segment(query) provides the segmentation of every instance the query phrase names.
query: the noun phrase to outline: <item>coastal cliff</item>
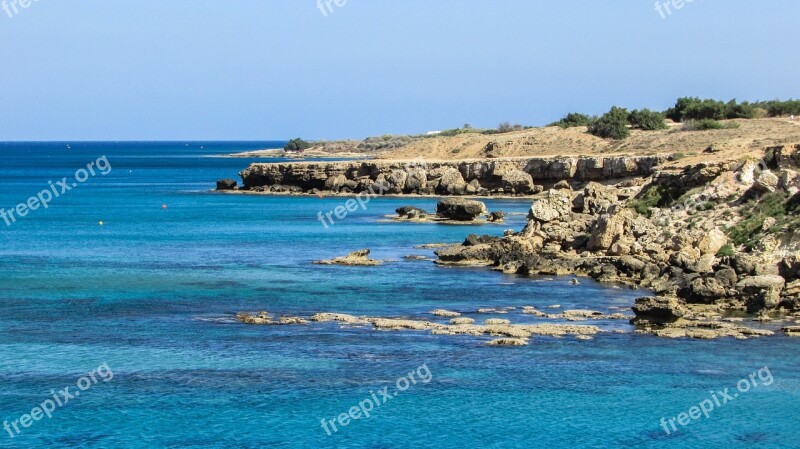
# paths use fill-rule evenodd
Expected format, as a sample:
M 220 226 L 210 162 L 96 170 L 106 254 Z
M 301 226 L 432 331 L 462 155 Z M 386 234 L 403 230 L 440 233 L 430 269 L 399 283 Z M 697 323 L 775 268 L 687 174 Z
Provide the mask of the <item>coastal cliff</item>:
M 611 181 L 652 176 L 656 167 L 671 159 L 666 155 L 643 156 L 597 156 L 482 159 L 455 161 L 427 161 L 421 158 L 409 161 L 379 161 L 260 163 L 253 164 L 240 173 L 246 191 L 271 192 L 313 193 L 320 192 L 357 193 L 370 190 L 393 194 L 468 195 L 531 195 L 542 191 L 545 187 L 564 181 L 579 183 L 591 181 Z
M 471 238 L 463 245 L 438 250 L 439 263 L 446 265 L 488 265 L 509 274 L 540 275 L 585 275 L 604 282 L 619 282 L 649 289 L 661 297 L 641 299 L 634 308 L 639 323 L 664 336 L 714 336 L 704 331 L 709 328 L 722 329 L 726 323 L 709 323 L 708 319 L 735 312 L 759 314 L 763 320 L 789 316 L 800 318 L 800 144 L 765 148 L 762 160 L 751 159 L 718 161 L 656 171 L 638 182 L 623 182 L 615 185 L 592 182 L 575 191 L 563 183 L 537 197 L 530 209 L 528 224 L 522 231 L 508 234 L 504 237 L 487 237 L 476 243 Z

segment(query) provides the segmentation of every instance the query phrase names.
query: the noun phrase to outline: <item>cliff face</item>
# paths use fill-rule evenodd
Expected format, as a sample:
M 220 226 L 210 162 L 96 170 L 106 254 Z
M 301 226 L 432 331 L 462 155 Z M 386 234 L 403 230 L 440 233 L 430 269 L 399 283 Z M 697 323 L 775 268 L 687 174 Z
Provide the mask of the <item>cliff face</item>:
M 520 158 L 450 161 L 426 161 L 421 158 L 411 161 L 302 162 L 294 163 L 253 164 L 240 173 L 245 189 L 255 191 L 283 191 L 308 192 L 312 190 L 357 193 L 371 189 L 393 194 L 475 195 L 508 194 L 527 195 L 540 192 L 544 185 L 551 185 L 561 181 L 577 182 L 619 180 L 634 177 L 646 177 L 653 174 L 657 166 L 667 161 L 669 157 L 662 155 L 649 156 L 563 157 L 535 158 Z

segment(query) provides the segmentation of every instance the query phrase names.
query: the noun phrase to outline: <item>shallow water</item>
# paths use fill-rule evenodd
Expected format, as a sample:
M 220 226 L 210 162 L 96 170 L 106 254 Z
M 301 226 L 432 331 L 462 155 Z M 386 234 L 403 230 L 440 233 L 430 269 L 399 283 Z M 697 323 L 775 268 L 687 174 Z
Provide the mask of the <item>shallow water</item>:
M 11 423 L 59 391 L 106 362 L 114 376 L 107 382 L 100 380 L 76 398 L 12 437 L 0 428 L 0 447 L 254 447 L 451 448 L 476 447 L 787 448 L 800 447 L 796 423 L 800 415 L 800 369 L 795 342 L 783 336 L 747 341 L 675 341 L 607 332 L 590 341 L 537 337 L 526 348 L 486 348 L 484 338 L 346 328 L 334 324 L 256 328 L 235 323 L 232 315 L 242 310 L 297 314 L 333 311 L 367 315 L 424 317 L 433 308 L 457 309 L 477 319 L 501 317 L 517 322 L 535 321 L 514 311 L 507 315 L 470 314 L 481 307 L 561 306 L 616 312 L 644 293 L 586 281 L 576 288 L 562 278 L 506 276 L 489 270 L 441 268 L 428 261 L 404 260 L 405 255 L 433 256 L 433 251 L 413 248 L 421 243 L 460 242 L 469 232 L 501 235 L 504 229 L 523 227 L 527 202 L 488 200 L 489 208 L 513 213 L 505 225 L 457 226 L 379 222 L 397 207 L 410 204 L 434 210 L 435 199 L 378 198 L 326 230 L 316 217 L 344 203 L 344 199 L 252 196 L 209 193 L 216 179 L 234 176 L 251 161 L 202 156 L 276 146 L 270 142 L 231 144 L 44 144 L 0 144 L 0 207 L 10 208 L 104 154 L 113 168 L 108 175 L 94 177 L 8 227 L 0 220 L 0 418 Z M 674 417 L 727 387 L 734 393 L 737 381 L 766 366 L 775 382 L 759 385 L 668 436 L 659 419 Z M 430 383 L 418 382 L 373 410 L 369 419 L 355 420 L 328 437 L 319 420 L 334 419 L 385 386 L 396 391 L 396 380 L 424 364 L 431 372 Z M 314 266 L 310 260 L 338 256 L 360 248 L 372 248 L 374 258 L 394 260 L 379 268 Z M 632 331 L 626 322 L 607 322 L 603 329 Z

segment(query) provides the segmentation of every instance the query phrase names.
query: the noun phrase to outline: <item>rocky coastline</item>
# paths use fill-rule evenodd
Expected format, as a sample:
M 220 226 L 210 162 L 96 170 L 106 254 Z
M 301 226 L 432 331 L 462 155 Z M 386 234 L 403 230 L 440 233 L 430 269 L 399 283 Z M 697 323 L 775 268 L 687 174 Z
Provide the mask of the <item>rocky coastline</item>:
M 800 145 L 766 148 L 762 160 L 733 160 L 688 166 L 681 169 L 657 170 L 636 182 L 625 181 L 617 184 L 589 182 L 574 190 L 568 183 L 558 184 L 537 197 L 530 209 L 528 224 L 523 230 L 500 237 L 487 236 L 436 250 L 439 264 L 457 266 L 489 266 L 510 274 L 533 275 L 576 275 L 648 289 L 658 296 L 639 299 L 634 310 L 639 331 L 667 337 L 713 338 L 717 336 L 746 337 L 753 334 L 736 332 L 736 325 L 726 319 L 753 319 L 789 323 L 800 321 L 800 175 Z
M 667 163 L 675 159 L 668 156 L 638 156 L 519 158 L 431 162 L 373 161 L 282 164 L 254 164 L 241 173 L 245 191 L 267 193 L 317 193 L 350 194 L 378 190 L 384 194 L 457 196 L 523 196 L 533 198 L 526 226 L 520 231 L 506 230 L 503 236 L 470 236 L 461 244 L 436 248 L 437 264 L 449 266 L 485 266 L 513 275 L 587 276 L 601 282 L 614 282 L 648 290 L 656 296 L 642 296 L 633 308 L 636 332 L 672 338 L 749 338 L 774 334 L 772 330 L 747 328 L 739 322 L 748 320 L 782 325 L 786 335 L 800 335 L 800 165 L 800 144 L 763 148 L 762 158 L 731 158 L 680 166 Z M 413 222 L 467 222 L 478 220 L 502 222 L 502 210 L 489 214 L 482 202 L 460 198 L 442 199 L 434 215 L 413 206 L 399 208 L 395 219 Z M 316 262 L 366 266 L 377 262 L 359 256 Z M 231 190 L 229 179 L 222 190 Z
M 383 194 L 479 196 L 528 196 L 536 194 L 561 181 L 576 183 L 592 181 L 613 181 L 651 176 L 657 167 L 671 159 L 669 155 L 648 156 L 594 156 L 479 159 L 456 161 L 427 161 L 421 158 L 408 161 L 379 160 L 361 161 L 275 163 L 254 163 L 240 173 L 243 183 L 240 191 L 256 193 L 331 194 L 357 194 L 363 192 L 379 192 Z M 234 190 L 233 186 L 226 186 L 218 190 Z

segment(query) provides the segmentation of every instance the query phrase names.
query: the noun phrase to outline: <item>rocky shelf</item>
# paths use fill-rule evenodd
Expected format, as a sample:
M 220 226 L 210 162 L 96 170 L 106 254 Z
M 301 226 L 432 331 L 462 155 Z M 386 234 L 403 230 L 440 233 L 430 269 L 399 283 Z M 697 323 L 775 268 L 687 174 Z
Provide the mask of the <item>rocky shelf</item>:
M 653 174 L 658 166 L 669 160 L 667 155 L 649 156 L 597 156 L 485 159 L 454 161 L 425 161 L 421 159 L 410 161 L 352 161 L 330 162 L 255 163 L 240 173 L 244 191 L 276 193 L 354 193 L 444 195 L 533 195 L 560 181 L 579 183 L 590 181 L 608 181 L 647 177 Z M 228 181 L 220 190 L 230 190 L 234 188 Z

